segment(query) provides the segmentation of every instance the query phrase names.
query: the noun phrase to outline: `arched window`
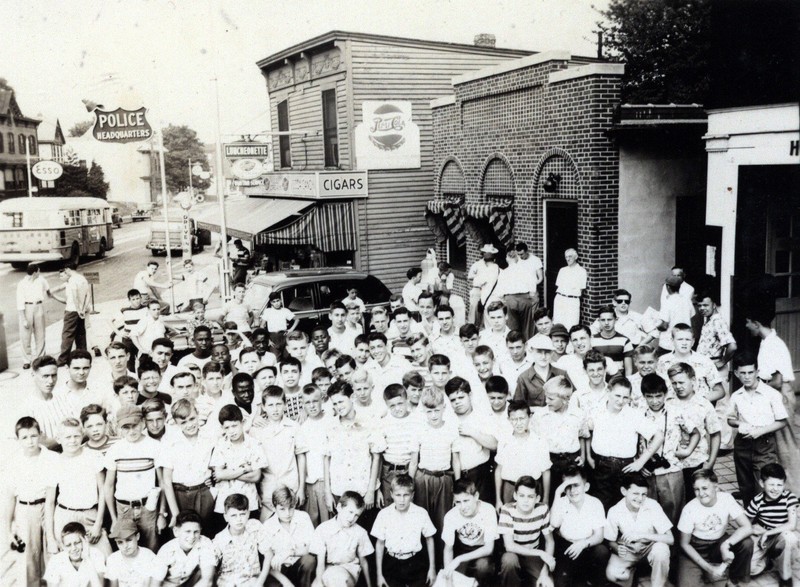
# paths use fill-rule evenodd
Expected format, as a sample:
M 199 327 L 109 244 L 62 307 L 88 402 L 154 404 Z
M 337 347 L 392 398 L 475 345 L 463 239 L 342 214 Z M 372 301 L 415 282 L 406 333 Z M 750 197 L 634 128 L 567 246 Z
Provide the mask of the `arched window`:
M 466 190 L 465 185 L 465 179 L 462 171 L 454 161 L 447 162 L 442 170 L 440 181 L 440 194 L 443 199 L 454 201 L 464 202 L 465 194 Z M 454 270 L 466 271 L 467 267 L 467 262 L 466 239 L 462 239 L 460 244 L 458 238 L 448 231 L 447 247 L 446 251 L 447 255 L 447 261 Z
M 7 136 L 8 136 L 8 151 L 11 155 L 15 153 L 15 138 L 13 133 L 9 132 Z
M 507 164 L 501 158 L 495 158 L 490 161 L 486 168 L 483 183 L 483 194 L 490 197 L 497 197 L 513 199 L 515 194 L 515 188 L 513 176 Z
M 29 136 L 29 150 L 31 155 L 36 155 L 37 151 L 36 141 L 34 136 L 30 135 L 32 136 Z

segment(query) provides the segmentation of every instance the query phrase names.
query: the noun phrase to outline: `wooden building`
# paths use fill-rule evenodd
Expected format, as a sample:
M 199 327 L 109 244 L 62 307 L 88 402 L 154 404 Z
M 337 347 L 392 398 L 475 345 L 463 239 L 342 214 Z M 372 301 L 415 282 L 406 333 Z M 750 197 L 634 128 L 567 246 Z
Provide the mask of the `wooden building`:
M 26 196 L 28 184 L 26 162 L 27 152 L 31 156 L 31 165 L 38 160 L 38 151 L 37 130 L 40 120 L 24 116 L 17 102 L 14 90 L 0 90 L 0 199 L 22 196 Z
M 531 52 L 495 48 L 492 36 L 480 35 L 473 46 L 375 35 L 333 31 L 286 49 L 257 62 L 267 82 L 271 111 L 274 172 L 265 174 L 243 190 L 250 196 L 306 201 L 305 208 L 280 207 L 291 216 L 264 216 L 261 232 L 252 236 L 257 249 L 281 259 L 291 254 L 296 264 L 322 259 L 325 265 L 348 265 L 376 275 L 393 289 L 401 288 L 408 267 L 417 266 L 434 241 L 421 210 L 434 192 L 434 174 L 431 99 L 452 93 L 452 77 L 526 56 Z M 235 230 L 237 220 L 229 215 L 228 224 Z M 330 250 L 346 246 L 348 250 Z

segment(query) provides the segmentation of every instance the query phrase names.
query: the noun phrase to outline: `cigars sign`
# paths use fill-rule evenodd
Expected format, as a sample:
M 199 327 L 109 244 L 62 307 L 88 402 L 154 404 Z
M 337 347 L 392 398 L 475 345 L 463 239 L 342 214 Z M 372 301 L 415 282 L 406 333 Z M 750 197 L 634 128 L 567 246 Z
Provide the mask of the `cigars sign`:
M 362 121 L 355 129 L 356 161 L 358 170 L 420 168 L 420 133 L 418 125 L 412 120 L 412 103 L 407 101 L 363 101 L 362 106 Z

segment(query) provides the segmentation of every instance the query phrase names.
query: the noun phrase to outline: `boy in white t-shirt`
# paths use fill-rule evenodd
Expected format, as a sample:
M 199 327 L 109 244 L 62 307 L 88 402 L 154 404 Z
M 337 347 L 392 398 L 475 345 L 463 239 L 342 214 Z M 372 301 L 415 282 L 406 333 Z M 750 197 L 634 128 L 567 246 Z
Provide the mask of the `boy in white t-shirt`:
M 104 585 L 105 565 L 106 556 L 97 549 L 89 545 L 84 526 L 78 522 L 70 522 L 64 526 L 59 537 L 64 550 L 52 556 L 47 564 L 44 579 L 48 585 L 63 587 L 82 587 L 88 585 L 92 587 L 100 587 Z
M 146 587 L 160 580 L 165 574 L 162 565 L 152 550 L 139 545 L 139 531 L 133 519 L 129 518 L 120 518 L 112 525 L 110 536 L 118 546 L 118 551 L 110 555 L 106 562 L 106 571 L 105 578 L 112 586 L 117 585 L 121 587 Z
M 327 438 L 326 419 L 323 409 L 323 394 L 317 386 L 310 384 L 303 387 L 303 407 L 307 415 L 305 421 L 300 424 L 295 440 L 295 451 L 297 455 L 299 488 L 298 493 L 298 505 L 303 506 L 309 515 L 314 526 L 329 519 L 329 515 L 325 500 L 324 464 Z
M 269 304 L 262 312 L 260 316 L 261 323 L 261 327 L 268 330 L 271 342 L 274 349 L 282 349 L 284 345 L 286 333 L 295 329 L 299 322 L 294 313 L 287 308 L 283 307 L 282 294 L 279 292 L 272 292 L 269 296 Z

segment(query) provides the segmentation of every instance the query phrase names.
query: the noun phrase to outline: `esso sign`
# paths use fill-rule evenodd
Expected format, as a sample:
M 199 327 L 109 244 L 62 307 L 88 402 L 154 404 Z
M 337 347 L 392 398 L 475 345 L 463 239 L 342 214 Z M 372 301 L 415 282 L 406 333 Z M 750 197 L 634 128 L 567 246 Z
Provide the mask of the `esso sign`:
M 32 166 L 31 171 L 35 178 L 44 181 L 52 181 L 61 177 L 63 173 L 63 167 L 55 161 L 44 160 L 38 162 Z

